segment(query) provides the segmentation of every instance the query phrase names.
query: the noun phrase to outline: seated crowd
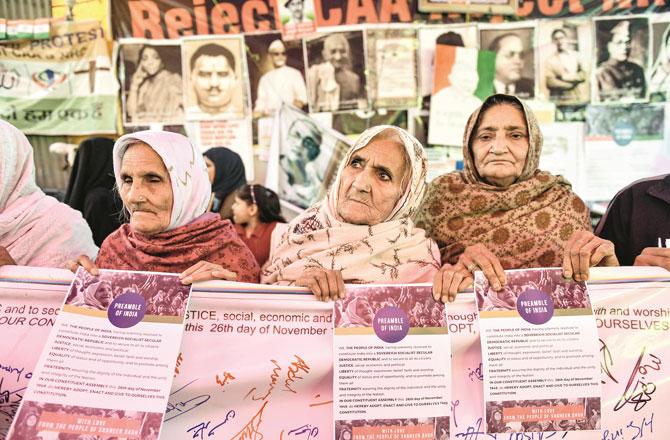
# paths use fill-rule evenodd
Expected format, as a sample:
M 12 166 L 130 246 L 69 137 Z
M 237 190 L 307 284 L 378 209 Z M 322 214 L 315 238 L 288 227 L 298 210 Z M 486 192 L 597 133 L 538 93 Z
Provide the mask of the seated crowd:
M 521 100 L 509 95 L 492 95 L 471 116 L 465 129 L 463 149 L 464 170 L 445 174 L 426 185 L 427 161 L 423 145 L 406 131 L 392 126 L 376 126 L 365 131 L 342 160 L 331 188 L 325 198 L 286 224 L 281 214 L 276 193 L 260 185 L 247 185 L 242 161 L 229 149 L 217 148 L 202 154 L 181 134 L 158 131 L 143 131 L 125 135 L 94 159 L 84 143 L 78 152 L 83 167 L 75 167 L 68 191 L 68 206 L 44 194 L 36 185 L 32 149 L 25 136 L 11 125 L 0 120 L 0 265 L 84 268 L 95 276 L 100 268 L 179 273 L 184 284 L 213 279 L 301 286 L 310 289 L 319 300 L 331 300 L 345 297 L 345 283 L 433 283 L 434 299 L 453 302 L 457 293 L 473 285 L 473 272 L 481 269 L 494 291 L 505 291 L 505 269 L 562 267 L 565 278 L 587 281 L 590 267 L 629 264 L 670 266 L 670 203 L 670 177 L 666 176 L 632 185 L 616 196 L 594 234 L 591 230 L 588 209 L 564 178 L 538 169 L 543 139 L 535 116 Z M 113 180 L 86 174 L 88 168 L 103 171 L 113 163 Z M 100 285 L 102 299 L 112 290 Z M 640 211 L 652 216 L 641 222 Z

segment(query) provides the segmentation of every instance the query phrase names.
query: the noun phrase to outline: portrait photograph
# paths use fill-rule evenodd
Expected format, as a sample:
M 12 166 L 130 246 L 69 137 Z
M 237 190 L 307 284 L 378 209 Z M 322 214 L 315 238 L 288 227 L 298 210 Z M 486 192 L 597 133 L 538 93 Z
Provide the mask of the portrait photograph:
M 560 105 L 574 105 L 585 104 L 590 101 L 590 88 L 592 49 L 592 28 L 589 20 L 548 20 L 540 22 L 538 27 L 539 89 L 542 97 Z
M 187 120 L 210 120 L 234 118 L 239 118 L 245 115 L 249 111 L 248 98 L 248 75 L 246 65 L 246 57 L 242 56 L 244 46 L 242 37 L 238 36 L 214 37 L 203 37 L 184 38 L 182 45 L 182 54 L 184 77 L 185 108 Z
M 304 71 L 304 56 L 302 43 L 298 41 L 284 41 L 280 32 L 249 35 L 245 37 L 247 61 L 254 117 L 271 116 L 284 103 L 298 108 L 302 110 L 307 110 L 307 89 Z
M 649 78 L 650 101 L 667 101 L 670 89 L 670 14 L 659 14 L 652 18 L 651 29 L 651 72 Z
M 312 34 L 316 31 L 316 25 L 313 0 L 277 0 L 278 7 L 277 9 L 279 16 L 279 21 L 281 24 L 281 29 L 285 40 L 296 40 Z
M 322 126 L 314 119 L 293 107 L 283 106 L 275 115 L 275 128 L 271 144 L 266 186 L 276 188 L 280 199 L 301 208 L 308 208 L 323 198 L 335 177 L 340 162 L 350 147 L 349 143 L 340 134 Z
M 647 100 L 648 94 L 647 76 L 649 57 L 649 23 L 647 17 L 637 16 L 632 16 L 624 18 L 594 18 L 595 36 L 596 40 L 595 67 L 592 86 L 593 102 L 602 103 L 640 102 Z
M 369 108 L 365 73 L 367 69 L 366 62 L 365 36 L 363 31 L 349 31 L 347 32 L 332 32 L 307 40 L 302 40 L 305 46 L 307 82 L 310 112 L 340 111 Z
M 139 126 L 151 124 L 162 124 L 166 125 L 183 123 L 184 119 L 181 50 L 178 42 L 161 40 L 123 39 L 120 42 L 119 57 L 120 80 L 123 87 L 122 99 L 123 115 L 123 123 L 127 126 Z
M 535 55 L 534 51 L 535 35 L 535 25 L 521 27 L 515 24 L 514 26 L 504 25 L 480 26 L 480 50 L 496 52 L 496 62 L 494 82 L 495 93 L 501 93 L 515 95 L 523 99 L 535 98 Z

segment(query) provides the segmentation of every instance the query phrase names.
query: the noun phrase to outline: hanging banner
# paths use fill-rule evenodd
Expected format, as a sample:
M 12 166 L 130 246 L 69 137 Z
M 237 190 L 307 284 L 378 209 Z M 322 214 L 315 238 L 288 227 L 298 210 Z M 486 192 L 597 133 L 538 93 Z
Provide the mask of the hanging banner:
M 310 294 L 298 294 L 289 288 L 238 284 L 236 293 L 230 284 L 212 282 L 194 287 L 191 297 L 183 341 L 177 360 L 162 438 L 256 438 L 289 439 L 330 439 L 333 425 L 332 386 L 332 305 L 315 301 Z M 602 422 L 598 439 L 634 440 L 670 438 L 670 425 L 662 421 L 670 401 L 670 390 L 665 379 L 670 350 L 667 342 L 670 335 L 670 273 L 658 268 L 617 268 L 593 268 L 589 289 L 598 330 L 602 389 L 602 409 L 574 422 L 577 426 Z M 18 407 L 72 278 L 72 274 L 64 270 L 4 267 L 0 272 L 0 437 L 4 437 Z M 510 433 L 486 434 L 483 400 L 483 375 L 477 306 L 472 294 L 464 293 L 448 306 L 447 314 L 452 353 L 451 366 L 450 430 L 439 429 L 437 439 L 539 440 L 543 439 L 594 440 L 593 431 L 537 432 L 532 426 L 522 434 Z M 283 390 L 290 375 L 293 379 L 287 383 L 296 393 Z M 239 394 L 251 392 L 247 398 Z M 273 424 L 280 417 L 280 426 Z
M 28 40 L 0 45 L 0 118 L 12 124 L 26 134 L 57 135 L 80 135 L 100 133 L 116 133 L 118 83 L 112 70 L 112 66 L 103 28 L 96 22 L 54 23 L 51 39 L 42 40 Z

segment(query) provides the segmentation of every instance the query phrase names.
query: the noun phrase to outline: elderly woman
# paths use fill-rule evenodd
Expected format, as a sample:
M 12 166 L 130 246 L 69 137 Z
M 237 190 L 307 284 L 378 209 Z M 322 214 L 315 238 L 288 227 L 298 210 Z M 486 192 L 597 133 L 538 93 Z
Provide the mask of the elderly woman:
M 425 189 L 426 158 L 421 144 L 402 129 L 390 126 L 378 126 L 365 131 L 342 161 L 331 190 L 325 199 L 290 222 L 271 255 L 261 277 L 262 283 L 298 285 L 310 288 L 317 298 L 324 300 L 344 297 L 344 283 L 406 283 L 431 281 L 439 268 L 439 250 L 433 241 L 425 237 L 424 231 L 414 227 L 411 218 L 417 209 Z
M 230 221 L 221 219 L 218 214 L 206 212 L 210 197 L 211 189 L 203 157 L 186 137 L 175 133 L 156 131 L 142 131 L 123 136 L 114 144 L 114 174 L 125 210 L 129 215 L 129 223 L 123 225 L 103 242 L 94 265 L 88 258 L 82 257 L 70 265 L 71 270 L 80 264 L 95 275 L 98 268 L 168 272 L 182 272 L 182 281 L 186 283 L 215 277 L 247 282 L 258 282 L 259 268 L 253 255 L 240 239 Z
M 100 310 L 107 310 L 107 308 L 113 299 L 113 290 L 109 281 L 92 278 L 90 283 L 82 287 L 82 289 L 72 302 L 69 302 L 70 305 L 91 309 Z
M 481 269 L 495 291 L 501 290 L 505 283 L 504 269 L 562 266 L 565 277 L 584 282 L 588 277 L 589 267 L 595 265 L 618 265 L 612 244 L 591 234 L 588 209 L 580 198 L 571 191 L 571 185 L 562 177 L 538 170 L 542 139 L 536 117 L 517 97 L 497 94 L 490 97 L 470 117 L 464 136 L 464 170 L 443 175 L 432 182 L 417 218 L 417 225 L 424 228 L 428 236 L 436 240 L 441 250 L 443 266 L 434 282 L 433 297 L 453 301 L 457 291 L 472 284 L 472 272 Z
M 35 171 L 32 148 L 24 134 L 8 123 L 0 120 L 0 266 L 4 264 L 47 267 L 61 267 L 69 260 L 81 254 L 94 258 L 98 250 L 93 241 L 91 230 L 79 212 L 45 194 L 35 183 Z

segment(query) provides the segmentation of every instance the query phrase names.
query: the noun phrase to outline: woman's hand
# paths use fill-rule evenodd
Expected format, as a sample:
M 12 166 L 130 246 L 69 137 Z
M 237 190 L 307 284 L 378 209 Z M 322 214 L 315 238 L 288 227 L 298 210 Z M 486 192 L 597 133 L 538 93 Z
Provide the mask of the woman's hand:
M 66 262 L 66 268 L 75 273 L 79 267 L 82 267 L 92 275 L 97 276 L 99 275 L 99 271 L 97 267 L 91 259 L 86 255 L 81 255 L 74 261 L 70 260 Z
M 435 301 L 450 302 L 454 301 L 458 292 L 470 287 L 473 283 L 473 274 L 464 267 L 460 262 L 455 265 L 446 264 L 436 273 L 433 284 L 433 296 Z
M 200 261 L 183 272 L 179 276 L 182 283 L 187 285 L 195 282 L 220 279 L 231 281 L 237 280 L 237 274 L 229 270 L 225 269 L 220 265 L 204 261 Z
M 656 266 L 664 268 L 670 272 L 670 248 L 649 247 L 644 249 L 640 255 L 635 258 L 634 266 Z
M 328 270 L 315 268 L 304 271 L 301 277 L 296 280 L 295 285 L 309 288 L 312 292 L 319 300 L 324 301 L 343 299 L 346 295 L 342 274 L 340 270 Z
M 471 273 L 477 270 L 481 270 L 492 288 L 496 291 L 501 290 L 506 283 L 506 278 L 504 270 L 498 258 L 482 244 L 475 244 L 477 245 L 468 246 L 459 258 L 458 263 L 461 264 Z
M 16 263 L 9 253 L 4 247 L 0 246 L 0 266 L 7 265 L 16 265 Z
M 575 231 L 564 247 L 563 268 L 563 274 L 565 278 L 572 278 L 576 281 L 587 281 L 589 276 L 589 268 L 595 266 L 618 266 L 619 263 L 616 257 L 613 243 L 596 236 L 591 232 L 587 231 Z

